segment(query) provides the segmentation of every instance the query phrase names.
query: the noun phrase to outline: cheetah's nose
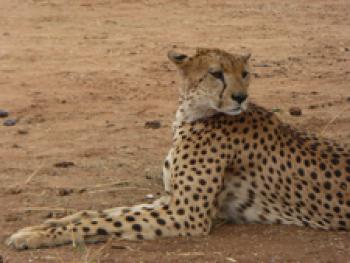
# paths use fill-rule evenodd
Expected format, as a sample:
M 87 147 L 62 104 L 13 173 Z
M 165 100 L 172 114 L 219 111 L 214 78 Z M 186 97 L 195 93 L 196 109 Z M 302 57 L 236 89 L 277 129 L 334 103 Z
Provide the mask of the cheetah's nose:
M 248 94 L 244 94 L 240 93 L 238 94 L 232 94 L 231 98 L 235 101 L 239 103 L 240 104 L 246 100 L 248 96 L 246 95 Z

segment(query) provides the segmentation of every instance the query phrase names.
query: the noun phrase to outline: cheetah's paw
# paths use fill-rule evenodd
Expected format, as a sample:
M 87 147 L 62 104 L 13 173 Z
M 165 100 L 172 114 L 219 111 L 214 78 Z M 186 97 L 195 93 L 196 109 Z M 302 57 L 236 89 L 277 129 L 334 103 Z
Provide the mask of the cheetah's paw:
M 57 236 L 50 233 L 50 227 L 47 225 L 42 225 L 38 226 L 24 228 L 11 235 L 6 241 L 6 244 L 9 246 L 19 250 L 28 249 L 32 249 L 42 247 L 48 247 L 66 243 L 67 243 L 71 240 L 66 239 L 66 240 L 61 237 L 63 236 Z

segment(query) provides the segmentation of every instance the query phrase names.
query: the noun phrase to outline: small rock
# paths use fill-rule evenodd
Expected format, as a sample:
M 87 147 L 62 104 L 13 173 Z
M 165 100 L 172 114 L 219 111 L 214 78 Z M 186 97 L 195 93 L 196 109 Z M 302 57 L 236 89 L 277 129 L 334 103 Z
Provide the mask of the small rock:
M 60 168 L 67 168 L 72 166 L 76 166 L 75 165 L 73 162 L 69 161 L 60 161 L 62 162 L 58 162 L 54 164 L 55 167 Z
M 80 194 L 86 192 L 87 190 L 87 188 L 81 188 L 78 190 L 78 194 L 79 192 Z
M 344 50 L 345 51 L 347 52 L 350 51 L 350 48 L 349 47 L 345 47 Z
M 6 126 L 15 126 L 17 124 L 17 120 L 13 119 L 9 119 L 5 121 L 4 121 L 3 125 Z
M 312 109 L 317 109 L 318 107 L 318 105 L 309 105 L 309 107 L 307 108 Z
M 310 92 L 311 95 L 316 95 L 320 93 L 316 91 L 315 91 Z
M 5 118 L 9 116 L 9 112 L 8 112 L 4 110 L 0 110 L 0 118 Z
M 19 133 L 17 134 L 24 135 L 28 134 L 28 131 L 24 129 L 19 129 L 17 132 Z
M 159 129 L 161 126 L 161 125 L 160 121 L 156 120 L 152 121 L 147 121 L 145 124 L 145 128 Z
M 347 97 L 346 99 L 349 103 L 350 101 L 350 97 Z
M 61 188 L 59 189 L 58 190 L 57 195 L 60 196 L 65 196 L 69 195 L 73 193 L 73 189 Z
M 15 214 L 10 214 L 5 216 L 5 221 L 8 222 L 12 222 L 17 221 L 21 218 L 17 215 Z M 2 262 L 0 258 L 0 263 Z
M 302 110 L 298 107 L 291 107 L 289 110 L 290 115 L 295 116 L 301 116 L 302 114 Z
M 13 187 L 12 187 L 5 190 L 5 193 L 8 194 L 12 195 L 16 195 L 21 193 L 23 189 L 21 187 L 17 186 Z
M 118 245 L 113 245 L 115 244 L 111 245 L 111 247 L 109 248 L 114 249 L 127 249 L 127 247 L 126 246 Z

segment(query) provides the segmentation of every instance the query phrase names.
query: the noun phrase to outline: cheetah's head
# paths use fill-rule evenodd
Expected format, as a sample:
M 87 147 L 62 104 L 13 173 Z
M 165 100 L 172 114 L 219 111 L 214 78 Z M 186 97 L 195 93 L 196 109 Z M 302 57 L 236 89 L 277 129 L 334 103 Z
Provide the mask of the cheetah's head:
M 248 105 L 247 98 L 247 91 L 250 80 L 250 69 L 248 63 L 250 55 L 236 55 L 217 49 L 202 49 L 197 49 L 196 54 L 192 57 L 172 51 L 168 51 L 168 57 L 178 68 L 184 80 L 184 85 L 181 91 L 181 97 L 183 101 L 187 102 L 188 109 L 201 117 L 205 116 L 200 116 L 200 112 L 209 114 L 213 112 L 220 112 L 231 115 L 237 115 L 246 110 Z

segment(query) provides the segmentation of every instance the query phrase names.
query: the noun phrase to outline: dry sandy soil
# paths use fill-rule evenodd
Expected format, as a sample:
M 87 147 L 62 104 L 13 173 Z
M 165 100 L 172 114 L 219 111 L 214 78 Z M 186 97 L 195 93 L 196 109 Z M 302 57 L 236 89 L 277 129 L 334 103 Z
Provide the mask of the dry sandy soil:
M 226 225 L 214 230 L 209 237 L 164 239 L 157 241 L 133 242 L 115 241 L 106 245 L 100 244 L 76 248 L 70 246 L 33 251 L 17 252 L 6 247 L 3 241 L 17 229 L 40 222 L 51 217 L 61 216 L 72 210 L 89 209 L 100 209 L 143 202 L 146 194 L 162 194 L 160 178 L 161 164 L 171 142 L 171 123 L 176 109 L 179 79 L 174 67 L 166 60 L 167 49 L 176 48 L 192 54 L 197 46 L 216 47 L 239 53 L 251 52 L 255 78 L 250 89 L 252 100 L 271 109 L 279 109 L 280 118 L 302 128 L 350 143 L 350 4 L 349 0 L 287 1 L 273 0 L 259 1 L 247 0 L 223 1 L 197 0 L 193 1 L 141 0 L 0 0 L 0 108 L 10 111 L 10 118 L 18 120 L 15 126 L 7 127 L 0 124 L 0 256 L 0 262 L 266 262 L 350 262 L 350 234 L 343 232 L 325 232 L 290 226 Z M 145 121 L 159 120 L 162 126 L 157 129 L 145 129 Z M 288 113 L 291 106 L 301 107 L 303 115 L 295 118 Z M 54 166 L 63 160 L 75 164 L 65 168 Z

